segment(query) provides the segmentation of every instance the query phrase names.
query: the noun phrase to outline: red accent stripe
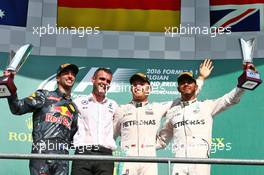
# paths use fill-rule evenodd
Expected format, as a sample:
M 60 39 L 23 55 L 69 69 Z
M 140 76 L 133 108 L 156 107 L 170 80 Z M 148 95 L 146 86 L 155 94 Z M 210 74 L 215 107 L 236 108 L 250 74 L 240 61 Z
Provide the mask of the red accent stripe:
M 223 24 L 221 27 L 225 27 L 234 22 L 242 18 L 248 14 L 255 10 L 256 9 L 249 9 L 247 10 L 243 13 L 239 15 L 238 16 L 231 19 Z
M 264 0 L 210 0 L 210 5 L 238 5 L 253 4 L 260 3 L 264 3 Z
M 62 99 L 57 97 L 51 96 L 47 98 L 50 100 L 60 101 Z
M 157 9 L 162 10 L 179 10 L 180 8 L 180 0 L 58 0 L 58 7 L 62 7 L 83 8 L 97 8 L 114 9 L 118 8 L 127 9 L 141 9 L 148 10 L 153 9 L 153 10 Z

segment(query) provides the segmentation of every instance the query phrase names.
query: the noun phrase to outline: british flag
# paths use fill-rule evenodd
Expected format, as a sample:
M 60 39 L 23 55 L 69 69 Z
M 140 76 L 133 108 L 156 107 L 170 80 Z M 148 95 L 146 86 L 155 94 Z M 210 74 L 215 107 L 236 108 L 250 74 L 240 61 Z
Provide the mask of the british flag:
M 264 28 L 264 15 L 263 11 L 264 7 L 264 0 L 210 0 L 210 23 L 211 27 L 231 27 L 231 31 L 234 32 L 257 31 L 262 31 Z

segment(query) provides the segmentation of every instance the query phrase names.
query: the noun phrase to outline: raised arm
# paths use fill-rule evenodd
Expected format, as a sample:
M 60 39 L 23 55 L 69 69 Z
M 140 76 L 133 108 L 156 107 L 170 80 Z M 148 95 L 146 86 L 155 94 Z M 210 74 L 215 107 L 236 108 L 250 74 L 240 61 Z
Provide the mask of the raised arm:
M 201 90 L 205 79 L 207 79 L 211 73 L 211 71 L 212 71 L 214 67 L 212 61 L 210 59 L 206 59 L 203 61 L 204 62 L 200 64 L 199 72 L 199 76 L 196 81 L 198 86 L 198 88 L 196 92 L 196 96 L 198 96 L 198 94 L 199 94 Z
M 228 93 L 221 97 L 215 100 L 213 100 L 212 105 L 212 116 L 213 116 L 225 110 L 229 107 L 233 105 L 238 103 L 239 102 L 242 95 L 244 91 L 245 90 L 237 87 L 236 87 Z
M 35 92 L 32 95 L 20 100 L 18 99 L 17 95 L 15 95 L 8 97 L 8 99 L 9 107 L 12 113 L 17 115 L 21 115 L 29 112 L 33 112 L 35 109 L 40 108 L 44 105 L 46 99 L 45 96 L 45 92 L 41 91 L 43 90 L 39 90 Z
M 203 61 L 204 62 L 200 64 L 199 72 L 199 76 L 198 79 L 200 80 L 204 80 L 208 78 L 211 73 L 211 71 L 212 71 L 214 67 L 212 62 L 211 59 L 206 59 Z

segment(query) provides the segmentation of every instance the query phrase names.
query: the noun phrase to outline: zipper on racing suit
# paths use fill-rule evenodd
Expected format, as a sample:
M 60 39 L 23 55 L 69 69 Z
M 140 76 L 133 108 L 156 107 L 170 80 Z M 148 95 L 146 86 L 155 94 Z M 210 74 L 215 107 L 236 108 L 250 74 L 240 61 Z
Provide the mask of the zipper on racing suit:
M 138 117 L 139 109 L 141 109 L 136 107 L 136 112 L 137 126 L 137 147 L 138 157 L 139 155 L 139 124 Z
M 142 103 L 136 103 L 135 105 L 136 109 L 136 113 L 137 127 L 137 149 L 138 155 L 139 157 L 139 151 L 140 153 L 139 147 L 140 149 L 139 142 L 139 122 L 138 117 L 140 116 L 138 116 L 141 111 L 140 109 L 144 108 L 143 107 Z
M 187 139 L 187 135 L 185 123 L 185 106 L 183 106 L 183 123 L 185 138 L 185 157 L 186 159 L 188 154 L 187 147 L 187 142 L 188 144 Z

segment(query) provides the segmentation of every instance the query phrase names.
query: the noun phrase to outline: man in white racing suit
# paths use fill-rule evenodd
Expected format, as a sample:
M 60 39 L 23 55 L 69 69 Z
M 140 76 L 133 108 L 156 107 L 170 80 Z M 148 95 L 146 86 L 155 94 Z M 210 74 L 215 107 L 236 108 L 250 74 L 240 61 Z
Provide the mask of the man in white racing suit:
M 128 104 L 122 105 L 118 108 L 116 113 L 114 117 L 114 133 L 115 137 L 121 135 L 121 148 L 126 156 L 156 156 L 156 138 L 157 132 L 160 126 L 160 121 L 166 112 L 175 102 L 155 103 L 148 103 L 148 96 L 151 89 L 150 82 L 146 75 L 142 73 L 137 73 L 130 78 L 130 82 L 132 86 L 131 90 L 133 97 L 132 101 Z M 128 162 L 126 163 L 119 163 L 118 174 L 127 175 L 157 175 L 157 163 L 132 163 Z M 212 70 L 211 61 L 206 59 L 202 65 L 201 63 L 200 70 L 200 76 L 197 80 L 201 88 L 203 83 L 203 79 L 207 78 Z
M 223 111 L 232 105 L 238 103 L 242 94 L 244 90 L 237 87 L 230 92 L 221 97 L 214 100 L 197 101 L 195 93 L 198 87 L 196 81 L 193 77 L 191 73 L 187 72 L 181 74 L 178 78 L 178 90 L 181 94 L 181 101 L 166 112 L 166 120 L 163 127 L 159 133 L 159 137 L 163 140 L 165 145 L 173 138 L 172 146 L 172 150 L 176 157 L 208 158 L 210 153 L 212 129 L 213 121 L 213 116 Z M 174 164 L 173 171 L 172 175 L 210 175 L 210 165 L 203 164 Z

